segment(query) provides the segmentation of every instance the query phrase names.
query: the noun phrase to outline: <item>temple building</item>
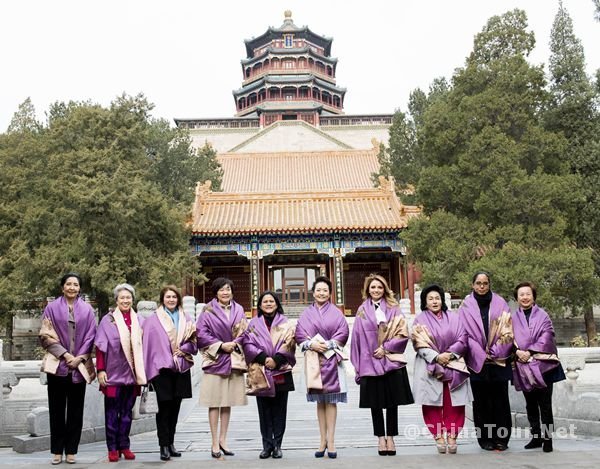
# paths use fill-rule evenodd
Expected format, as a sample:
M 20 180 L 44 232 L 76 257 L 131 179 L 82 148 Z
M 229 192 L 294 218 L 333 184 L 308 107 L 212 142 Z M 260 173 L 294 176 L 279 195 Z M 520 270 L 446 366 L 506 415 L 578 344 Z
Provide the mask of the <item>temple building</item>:
M 333 282 L 333 301 L 348 314 L 354 314 L 361 301 L 361 291 L 365 276 L 373 272 L 382 274 L 390 280 L 392 289 L 402 297 L 412 290 L 413 272 L 405 257 L 406 249 L 399 237 L 409 218 L 421 213 L 418 207 L 404 205 L 395 193 L 393 179 L 373 178 L 379 169 L 378 155 L 380 143 L 387 143 L 393 115 L 344 115 L 343 108 L 346 90 L 336 84 L 337 59 L 331 56 L 332 39 L 314 33 L 307 26 L 296 27 L 288 10 L 281 28 L 270 27 L 262 36 L 245 41 L 247 58 L 242 59 L 242 87 L 233 92 L 236 116 L 229 118 L 174 119 L 179 127 L 188 129 L 197 148 L 209 143 L 216 149 L 223 172 L 222 192 L 211 191 L 210 183 L 198 182 L 192 216 L 192 249 L 202 262 L 202 269 L 210 279 L 225 275 L 234 281 L 236 300 L 249 311 L 255 310 L 258 296 L 264 290 L 274 291 L 286 307 L 286 312 L 299 311 L 312 301 L 310 287 L 318 275 L 327 275 Z M 195 285 L 194 293 L 198 301 L 205 302 L 212 298 L 209 285 Z

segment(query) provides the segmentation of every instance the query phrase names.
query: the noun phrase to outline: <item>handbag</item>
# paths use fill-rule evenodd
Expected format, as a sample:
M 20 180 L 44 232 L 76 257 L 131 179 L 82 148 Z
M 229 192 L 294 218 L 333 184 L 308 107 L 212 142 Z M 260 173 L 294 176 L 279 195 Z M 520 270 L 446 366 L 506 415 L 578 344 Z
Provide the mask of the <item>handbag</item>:
M 156 393 L 154 388 L 150 385 L 144 387 L 142 393 L 140 397 L 139 412 L 141 414 L 154 414 L 158 412 L 158 401 Z

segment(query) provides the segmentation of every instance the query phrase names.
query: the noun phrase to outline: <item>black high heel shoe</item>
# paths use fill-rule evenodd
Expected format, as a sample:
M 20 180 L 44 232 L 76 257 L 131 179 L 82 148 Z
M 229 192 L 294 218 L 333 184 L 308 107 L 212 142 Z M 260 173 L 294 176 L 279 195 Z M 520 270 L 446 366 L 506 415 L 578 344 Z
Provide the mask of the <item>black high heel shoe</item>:
M 325 448 L 321 451 L 316 451 L 314 454 L 315 458 L 320 458 L 324 457 L 327 447 L 326 445 Z
M 234 456 L 235 454 L 234 452 L 227 450 L 220 445 L 219 446 L 221 451 L 224 455 L 229 456 Z

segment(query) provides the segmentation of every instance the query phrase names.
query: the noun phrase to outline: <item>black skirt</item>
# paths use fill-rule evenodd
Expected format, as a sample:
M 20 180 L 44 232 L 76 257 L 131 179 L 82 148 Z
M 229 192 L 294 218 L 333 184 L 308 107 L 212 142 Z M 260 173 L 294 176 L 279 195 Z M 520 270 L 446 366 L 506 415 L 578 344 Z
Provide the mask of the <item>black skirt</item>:
M 395 407 L 401 405 L 407 405 L 415 403 L 411 391 L 407 372 L 405 367 L 380 376 L 369 376 L 361 377 L 360 382 L 360 391 L 359 408 L 374 408 L 379 409 Z
M 158 401 L 166 401 L 176 399 L 192 398 L 191 375 L 190 370 L 183 373 L 179 373 L 169 369 L 161 369 L 158 376 L 157 376 L 150 381 L 156 392 Z

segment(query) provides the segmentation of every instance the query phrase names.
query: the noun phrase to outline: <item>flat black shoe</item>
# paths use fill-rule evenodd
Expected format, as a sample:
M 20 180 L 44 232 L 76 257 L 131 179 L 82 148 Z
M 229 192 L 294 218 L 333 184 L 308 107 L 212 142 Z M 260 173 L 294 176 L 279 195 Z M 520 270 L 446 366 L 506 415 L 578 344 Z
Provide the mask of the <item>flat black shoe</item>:
M 176 450 L 174 444 L 170 444 L 168 448 L 170 456 L 173 457 L 181 457 L 182 455 L 182 453 Z
M 160 459 L 164 461 L 166 461 L 170 460 L 170 456 L 169 447 L 167 446 L 161 446 L 160 449 Z
M 524 447 L 524 449 L 533 449 L 542 447 L 543 443 L 543 439 L 539 437 L 535 436 L 534 436 L 529 443 L 527 443 Z
M 259 457 L 261 459 L 266 459 L 270 457 L 271 455 L 271 450 L 264 450 L 260 452 Z
M 395 456 L 396 454 L 396 450 L 387 450 L 387 455 L 390 456 Z
M 508 449 L 508 447 L 506 444 L 502 443 L 497 443 L 494 445 L 494 449 L 500 451 L 504 451 Z
M 235 454 L 235 453 L 229 450 L 227 450 L 220 445 L 220 449 L 223 454 L 227 456 L 234 456 Z
M 381 456 L 387 456 L 388 452 L 387 450 L 378 450 L 378 454 Z
M 553 451 L 553 447 L 552 440 L 551 438 L 549 439 L 544 439 L 543 442 L 542 446 L 543 452 L 548 453 Z
M 279 447 L 275 447 L 273 451 L 272 456 L 275 459 L 281 459 L 282 457 L 282 452 L 280 448 Z
M 487 451 L 493 451 L 495 448 L 494 444 L 492 442 L 488 441 L 487 441 L 485 442 L 484 442 L 480 445 L 482 449 L 486 450 Z

